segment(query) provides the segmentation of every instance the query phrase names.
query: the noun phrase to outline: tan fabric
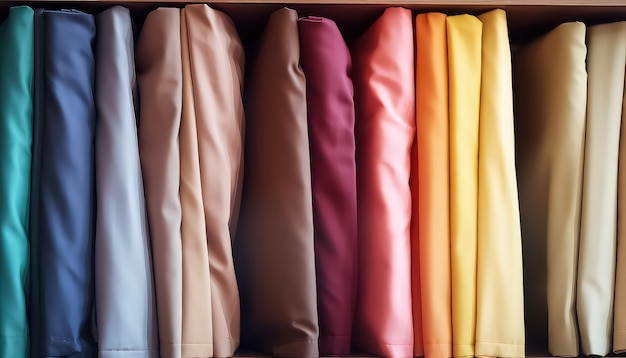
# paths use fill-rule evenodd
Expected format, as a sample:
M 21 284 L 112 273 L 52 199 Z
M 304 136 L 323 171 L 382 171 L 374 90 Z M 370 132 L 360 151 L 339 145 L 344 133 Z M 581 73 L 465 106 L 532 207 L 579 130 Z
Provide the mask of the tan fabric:
M 589 27 L 587 40 L 588 50 L 587 61 L 588 85 L 587 113 L 582 203 L 581 224 L 577 290 L 577 312 L 580 331 L 580 341 L 583 354 L 604 356 L 611 351 L 616 252 L 617 184 L 619 143 L 626 57 L 626 21 Z
M 585 63 L 586 52 L 585 39 L 585 25 L 581 23 L 566 23 L 514 53 L 514 82 L 518 186 L 519 190 L 522 228 L 527 338 L 531 347 L 538 345 L 545 347 L 545 337 L 549 336 L 549 352 L 555 355 L 575 357 L 578 353 L 578 333 L 575 308 L 581 194 L 587 82 Z
M 626 124 L 624 121 L 626 118 L 626 92 L 625 90 L 622 106 L 622 121 L 620 139 L 620 147 L 618 167 L 618 191 L 617 196 L 618 200 L 617 251 L 617 257 L 615 285 L 614 314 L 613 351 L 616 353 L 622 353 L 626 352 Z
M 184 12 L 186 17 L 193 88 L 194 112 L 197 123 L 200 169 L 204 215 L 202 222 L 206 222 L 206 238 L 208 242 L 208 259 L 210 270 L 210 304 L 213 310 L 212 318 L 213 328 L 213 351 L 215 357 L 231 357 L 239 344 L 239 329 L 240 319 L 239 296 L 232 258 L 231 237 L 234 233 L 239 208 L 242 174 L 244 114 L 241 95 L 244 63 L 244 52 L 233 22 L 226 14 L 212 9 L 206 5 L 186 5 Z
M 182 207 L 182 237 L 183 259 L 182 264 L 183 278 L 182 357 L 211 357 L 213 353 L 213 347 L 211 287 L 207 241 L 203 211 L 202 191 L 200 173 L 198 139 L 198 132 L 196 122 L 196 102 L 193 85 L 197 82 L 206 82 L 204 78 L 192 78 L 189 38 L 188 11 L 184 8 L 181 12 L 181 41 L 183 84 L 182 116 L 179 135 L 180 153 L 180 199 Z
M 234 243 L 237 277 L 241 294 L 242 345 L 278 357 L 314 357 L 318 355 L 318 332 L 314 253 L 311 183 L 305 88 L 305 78 L 299 66 L 299 43 L 296 11 L 281 8 L 272 15 L 260 41 L 249 84 L 246 88 L 247 96 L 247 113 L 246 162 L 241 213 L 237 236 Z
M 178 137 L 181 116 L 182 96 L 182 74 L 180 32 L 180 10 L 171 8 L 159 8 L 148 14 L 137 43 L 137 73 L 140 95 L 139 145 L 152 247 L 158 317 L 161 356 L 165 358 L 181 358 L 182 308 L 182 250 L 180 229 L 181 225 L 181 207 L 178 194 L 180 173 Z

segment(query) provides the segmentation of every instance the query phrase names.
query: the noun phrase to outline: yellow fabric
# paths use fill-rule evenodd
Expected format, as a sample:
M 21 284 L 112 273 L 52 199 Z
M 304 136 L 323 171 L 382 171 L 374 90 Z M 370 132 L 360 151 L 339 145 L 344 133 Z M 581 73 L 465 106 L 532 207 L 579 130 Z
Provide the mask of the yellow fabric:
M 529 346 L 545 348 L 545 337 L 549 336 L 548 350 L 554 355 L 575 357 L 578 353 L 578 339 L 575 306 L 576 281 L 580 220 L 583 150 L 585 134 L 585 116 L 587 91 L 585 29 L 584 23 L 565 23 L 513 54 L 515 93 L 516 152 L 523 246 L 527 339 Z
M 618 155 L 626 57 L 626 21 L 589 27 L 587 39 L 588 54 L 587 59 L 588 83 L 587 113 L 580 240 L 577 289 L 577 315 L 580 331 L 580 338 L 582 354 L 606 356 L 611 350 L 616 249 Z
M 449 78 L 450 138 L 450 198 L 452 305 L 453 353 L 454 357 L 474 357 L 476 313 L 476 260 L 477 238 L 478 143 L 481 67 L 482 24 L 476 17 L 469 15 L 459 15 L 447 17 Z
M 618 191 L 617 196 L 618 200 L 617 251 L 617 258 L 615 296 L 614 302 L 615 306 L 614 313 L 613 352 L 618 353 L 622 353 L 626 352 L 626 123 L 623 122 L 626 118 L 626 92 L 625 90 L 622 106 L 622 120 L 620 140 L 620 147 L 618 167 Z
M 494 10 L 479 16 L 482 23 L 482 71 L 480 108 L 478 170 L 478 208 L 476 328 L 475 356 L 520 357 L 525 356 L 523 283 L 522 251 L 515 162 L 512 80 L 511 57 L 506 14 L 504 10 Z

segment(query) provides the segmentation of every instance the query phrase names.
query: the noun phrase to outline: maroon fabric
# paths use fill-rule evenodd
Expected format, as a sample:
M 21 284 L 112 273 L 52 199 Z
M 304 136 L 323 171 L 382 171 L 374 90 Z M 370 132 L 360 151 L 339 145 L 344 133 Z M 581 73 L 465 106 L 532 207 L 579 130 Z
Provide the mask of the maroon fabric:
M 347 355 L 350 351 L 352 324 L 356 295 L 358 250 L 357 245 L 357 215 L 353 87 L 350 75 L 351 69 L 350 53 L 335 23 L 325 18 L 309 17 L 298 20 L 301 56 L 300 62 L 306 78 L 307 101 L 312 183 L 318 306 L 320 332 L 319 343 L 321 355 Z

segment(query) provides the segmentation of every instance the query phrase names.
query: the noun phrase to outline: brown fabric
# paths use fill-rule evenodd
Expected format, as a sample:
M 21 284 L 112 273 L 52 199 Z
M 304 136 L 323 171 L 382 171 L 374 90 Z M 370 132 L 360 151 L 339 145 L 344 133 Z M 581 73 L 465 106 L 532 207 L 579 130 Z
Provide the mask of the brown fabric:
M 140 95 L 140 120 L 138 133 L 141 165 L 143 174 L 149 226 L 151 234 L 160 342 L 161 358 L 181 358 L 182 280 L 181 210 L 178 191 L 180 173 L 178 137 L 181 116 L 182 96 L 182 72 L 180 38 L 180 10 L 172 8 L 159 8 L 150 13 L 147 17 L 137 43 L 137 73 Z
M 214 357 L 231 357 L 239 345 L 240 315 L 239 296 L 232 257 L 231 238 L 235 230 L 241 191 L 243 148 L 244 111 L 241 97 L 244 61 L 244 52 L 233 22 L 226 14 L 212 9 L 208 6 L 198 4 L 185 7 L 192 82 L 192 105 L 197 127 L 197 144 L 199 148 L 199 170 L 204 208 L 202 222 L 206 224 L 206 238 L 208 242 L 208 261 L 210 269 L 210 303 L 212 307 L 213 353 Z
M 259 43 L 259 52 L 252 69 L 250 82 L 247 87 L 247 115 L 246 162 L 241 214 L 235 247 L 235 262 L 241 298 L 242 345 L 278 357 L 318 357 L 318 330 L 314 257 L 311 183 L 305 87 L 305 78 L 299 66 L 299 42 L 296 11 L 282 8 L 273 14 Z

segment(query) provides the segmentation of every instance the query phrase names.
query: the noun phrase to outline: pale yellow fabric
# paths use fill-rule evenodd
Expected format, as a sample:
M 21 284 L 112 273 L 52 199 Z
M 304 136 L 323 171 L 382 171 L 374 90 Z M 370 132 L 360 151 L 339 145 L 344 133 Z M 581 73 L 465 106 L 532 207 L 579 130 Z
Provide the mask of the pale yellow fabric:
M 566 23 L 514 53 L 516 150 L 523 247 L 527 338 L 531 346 L 539 345 L 545 347 L 545 337 L 549 336 L 548 350 L 554 355 L 575 357 L 578 353 L 578 335 L 575 307 L 578 247 L 580 222 L 583 153 L 587 88 L 585 30 L 584 23 Z
M 504 10 L 495 10 L 478 16 L 483 25 L 482 36 L 482 72 L 480 106 L 478 170 L 478 210 L 476 328 L 475 356 L 520 357 L 525 356 L 523 283 L 522 250 L 515 161 L 511 56 L 506 14 Z
M 476 314 L 476 261 L 477 239 L 478 151 L 479 112 L 481 75 L 481 58 L 482 24 L 476 17 L 469 15 L 459 15 L 447 17 L 449 78 L 450 138 L 450 198 L 452 305 L 453 351 L 454 357 L 474 357 Z
M 622 106 L 622 122 L 620 140 L 620 147 L 618 167 L 618 191 L 617 195 L 618 201 L 617 250 L 617 258 L 615 296 L 614 304 L 615 304 L 614 314 L 613 351 L 616 353 L 622 353 L 626 352 L 626 123 L 623 122 L 626 117 L 626 92 L 625 90 Z
M 619 142 L 626 59 L 626 21 L 589 27 L 587 39 L 588 54 L 587 59 L 588 83 L 587 112 L 580 237 L 577 291 L 577 312 L 582 353 L 586 355 L 607 355 L 611 350 L 616 249 L 617 186 Z

